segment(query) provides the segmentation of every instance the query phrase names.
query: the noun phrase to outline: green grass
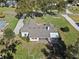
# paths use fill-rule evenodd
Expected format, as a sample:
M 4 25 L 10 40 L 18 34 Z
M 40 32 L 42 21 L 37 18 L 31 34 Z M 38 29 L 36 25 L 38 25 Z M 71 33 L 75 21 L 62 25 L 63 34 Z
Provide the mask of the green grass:
M 37 44 L 33 43 L 29 42 L 31 43 L 25 42 L 26 43 L 22 42 L 24 43 L 16 47 L 17 49 L 16 54 L 14 54 L 14 59 L 39 59 L 44 57 L 43 52 L 42 54 L 41 49 L 45 47 L 43 44 L 35 43 Z
M 0 7 L 0 12 L 1 10 L 4 14 L 5 13 L 5 18 L 4 18 L 7 23 L 9 23 L 9 25 L 7 27 L 11 28 L 13 30 L 15 28 L 18 21 L 18 20 L 15 16 L 15 15 L 10 14 L 11 12 L 15 12 L 15 8 L 4 7 Z M 8 12 L 8 14 L 6 13 L 5 12 Z M 10 13 L 9 12 L 10 10 Z
M 5 11 L 14 11 L 15 9 L 16 8 L 12 8 L 4 7 L 0 7 L 0 11 L 4 12 Z
M 9 28 L 14 29 L 16 27 L 18 20 L 18 19 L 13 16 L 9 15 L 6 15 L 5 20 L 8 24 L 9 22 L 8 26 Z
M 64 18 L 60 16 L 59 18 L 51 16 L 45 16 L 41 18 L 39 18 L 39 17 L 35 19 L 36 23 L 50 23 L 54 25 L 54 26 L 58 28 L 58 32 L 59 31 L 62 38 L 66 44 L 67 45 L 74 44 L 76 41 L 78 37 L 79 39 L 79 32 L 76 31 Z M 66 27 L 64 26 L 68 26 L 70 30 L 69 32 L 64 32 L 60 31 L 61 26 L 62 27 Z

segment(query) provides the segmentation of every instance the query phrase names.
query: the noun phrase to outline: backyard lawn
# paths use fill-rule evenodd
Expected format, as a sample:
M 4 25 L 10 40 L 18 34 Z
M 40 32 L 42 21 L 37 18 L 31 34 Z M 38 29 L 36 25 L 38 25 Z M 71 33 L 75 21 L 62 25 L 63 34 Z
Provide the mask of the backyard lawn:
M 68 15 L 77 23 L 79 23 L 79 15 Z
M 45 45 L 41 43 L 29 42 L 27 42 L 21 39 L 21 41 L 22 43 L 16 47 L 17 51 L 16 50 L 16 54 L 14 54 L 14 59 L 46 59 L 44 55 L 41 51 L 44 47 L 45 49 Z
M 73 44 L 76 40 L 78 37 L 79 39 L 79 32 L 76 31 L 64 18 L 60 16 L 61 17 L 55 17 L 47 15 L 48 16 L 42 16 L 44 17 L 40 18 L 39 17 L 35 19 L 36 23 L 49 23 L 53 24 L 57 29 L 58 27 L 58 31 L 59 31 L 62 38 L 66 44 L 67 45 Z M 70 30 L 69 32 L 63 32 L 59 29 L 62 27 L 66 27 L 64 26 L 68 26 Z

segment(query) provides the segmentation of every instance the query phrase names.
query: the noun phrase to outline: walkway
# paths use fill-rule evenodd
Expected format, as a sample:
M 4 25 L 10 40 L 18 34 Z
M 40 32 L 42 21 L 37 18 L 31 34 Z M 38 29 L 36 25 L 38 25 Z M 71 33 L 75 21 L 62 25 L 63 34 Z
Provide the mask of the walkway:
M 77 31 L 79 31 L 79 27 L 77 25 L 75 21 L 66 14 L 63 14 L 65 15 L 61 15 L 73 26 Z
M 14 30 L 14 31 L 16 35 L 20 33 L 19 32 L 21 28 L 21 26 L 22 28 L 24 24 L 23 21 L 25 19 L 19 19 L 19 20 Z

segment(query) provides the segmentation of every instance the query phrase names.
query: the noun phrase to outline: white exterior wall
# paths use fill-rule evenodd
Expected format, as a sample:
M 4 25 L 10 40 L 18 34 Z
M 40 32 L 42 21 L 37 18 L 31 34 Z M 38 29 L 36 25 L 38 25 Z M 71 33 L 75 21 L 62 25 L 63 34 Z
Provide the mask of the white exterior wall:
M 30 41 L 39 41 L 39 38 L 30 38 Z
M 21 32 L 22 37 L 27 37 L 29 33 L 27 32 Z

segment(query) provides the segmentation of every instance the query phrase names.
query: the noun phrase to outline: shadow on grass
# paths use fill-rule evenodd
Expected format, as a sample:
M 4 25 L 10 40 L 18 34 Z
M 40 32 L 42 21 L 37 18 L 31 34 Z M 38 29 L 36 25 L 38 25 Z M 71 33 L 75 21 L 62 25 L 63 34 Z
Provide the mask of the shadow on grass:
M 56 39 L 54 40 L 53 38 L 50 43 L 46 44 L 46 48 L 48 49 L 43 48 L 42 50 L 43 54 L 48 58 L 46 59 L 50 59 L 58 57 L 62 59 L 66 59 L 66 46 L 64 42 L 64 41 L 61 40 L 61 38 L 57 39 Z M 57 41 L 55 43 L 55 40 Z

